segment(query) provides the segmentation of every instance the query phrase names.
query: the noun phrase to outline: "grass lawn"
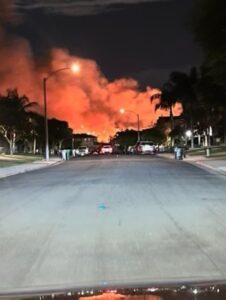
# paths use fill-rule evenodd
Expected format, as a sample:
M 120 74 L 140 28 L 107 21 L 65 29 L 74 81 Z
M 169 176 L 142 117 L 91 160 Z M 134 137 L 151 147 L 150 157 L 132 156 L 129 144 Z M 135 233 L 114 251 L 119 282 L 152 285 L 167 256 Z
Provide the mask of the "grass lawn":
M 210 157 L 217 157 L 226 156 L 226 145 L 221 145 L 223 146 L 214 146 L 210 147 Z M 206 149 L 204 148 L 200 148 L 196 149 L 192 149 L 187 151 L 187 154 L 192 156 L 201 155 L 205 156 L 206 154 Z
M 7 167 L 20 164 L 32 162 L 38 160 L 42 160 L 43 158 L 42 156 L 36 155 L 0 155 L 0 168 Z

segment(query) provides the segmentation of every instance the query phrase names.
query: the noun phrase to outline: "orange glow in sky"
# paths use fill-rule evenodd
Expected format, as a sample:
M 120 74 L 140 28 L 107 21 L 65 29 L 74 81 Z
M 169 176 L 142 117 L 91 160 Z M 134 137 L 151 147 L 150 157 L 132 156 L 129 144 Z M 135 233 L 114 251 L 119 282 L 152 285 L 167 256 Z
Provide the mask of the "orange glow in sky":
M 87 132 L 98 136 L 99 140 L 108 140 L 109 136 L 113 136 L 116 131 L 128 128 L 137 128 L 136 114 L 120 114 L 119 110 L 122 107 L 126 110 L 134 111 L 140 115 L 141 128 L 150 127 L 156 122 L 159 116 L 168 115 L 168 112 L 164 110 L 155 111 L 155 106 L 159 99 L 152 103 L 150 101 L 150 96 L 158 92 L 155 88 L 147 87 L 145 91 L 139 91 L 138 84 L 134 79 L 126 78 L 120 78 L 110 82 L 101 72 L 96 62 L 92 60 L 71 56 L 67 50 L 59 49 L 52 49 L 48 66 L 43 69 L 38 69 L 35 65 L 29 45 L 27 41 L 21 38 L 16 38 L 9 43 L 9 45 L 0 49 L 0 57 L 2 58 L 0 66 L 0 73 L 4 75 L 1 80 L 0 92 L 3 93 L 9 88 L 18 88 L 19 94 L 26 94 L 30 100 L 39 102 L 40 106 L 43 106 L 42 81 L 43 77 L 49 72 L 62 68 L 76 62 L 73 66 L 73 72 L 66 70 L 58 73 L 50 78 L 47 83 L 48 116 L 68 121 L 70 127 L 73 129 L 74 133 Z M 177 104 L 173 112 L 177 114 L 181 113 L 181 108 Z

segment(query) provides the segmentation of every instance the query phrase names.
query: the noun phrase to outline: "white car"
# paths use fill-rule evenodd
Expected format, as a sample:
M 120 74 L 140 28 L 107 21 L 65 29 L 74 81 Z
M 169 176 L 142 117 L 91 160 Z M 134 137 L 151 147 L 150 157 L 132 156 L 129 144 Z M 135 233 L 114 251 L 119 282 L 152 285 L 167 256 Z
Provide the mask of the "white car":
M 127 150 L 128 153 L 133 154 L 135 153 L 135 146 L 129 146 Z
M 103 145 L 101 148 L 101 149 L 100 153 L 103 154 L 112 154 L 113 152 L 113 147 L 110 145 Z
M 84 146 L 80 146 L 77 150 L 76 148 L 76 154 L 80 156 L 84 156 L 89 154 L 89 150 L 88 147 Z
M 136 153 L 141 154 L 155 154 L 156 151 L 154 143 L 150 141 L 142 141 L 138 142 L 135 148 L 136 149 Z

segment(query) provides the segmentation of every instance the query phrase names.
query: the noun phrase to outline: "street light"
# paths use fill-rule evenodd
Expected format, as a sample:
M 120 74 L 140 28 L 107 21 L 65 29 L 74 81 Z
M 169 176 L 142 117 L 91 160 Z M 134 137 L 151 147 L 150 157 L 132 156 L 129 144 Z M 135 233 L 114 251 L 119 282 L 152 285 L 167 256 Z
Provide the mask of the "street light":
M 48 161 L 49 161 L 49 140 L 48 123 L 47 104 L 47 80 L 51 77 L 60 72 L 66 70 L 70 70 L 74 73 L 78 73 L 80 70 L 80 65 L 76 63 L 75 63 L 70 66 L 72 67 L 66 67 L 58 69 L 49 73 L 48 74 L 47 76 L 43 78 L 43 90 L 44 108 L 44 114 L 45 132 L 45 160 Z
M 130 110 L 126 110 L 123 108 L 122 108 L 118 111 L 122 114 L 126 113 L 129 112 L 127 113 L 132 113 L 136 115 L 137 119 L 137 130 L 138 138 L 137 142 L 140 142 L 140 119 L 139 114 L 138 114 L 135 112 Z
M 77 63 L 73 63 L 69 69 L 72 69 L 70 70 L 74 73 L 76 73 L 80 72 L 80 65 Z
M 188 138 L 191 138 L 192 134 L 192 131 L 191 130 L 187 130 L 185 133 Z

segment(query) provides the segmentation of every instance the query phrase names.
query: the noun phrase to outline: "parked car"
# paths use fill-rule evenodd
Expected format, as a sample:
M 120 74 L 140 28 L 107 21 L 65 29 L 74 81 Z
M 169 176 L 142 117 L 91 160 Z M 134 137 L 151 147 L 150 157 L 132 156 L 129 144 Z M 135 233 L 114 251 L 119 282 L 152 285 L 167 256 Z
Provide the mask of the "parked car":
M 77 155 L 82 156 L 88 155 L 89 154 L 89 150 L 88 147 L 84 146 L 80 146 L 77 150 L 76 148 L 76 151 L 75 151 Z
M 113 147 L 109 144 L 105 144 L 107 145 L 103 145 L 101 148 L 101 149 L 100 153 L 103 154 L 112 154 L 113 152 Z
M 138 142 L 135 146 L 135 153 L 138 154 L 155 154 L 156 152 L 155 146 L 153 142 L 149 141 L 142 141 Z
M 101 151 L 101 147 L 96 147 L 98 148 L 93 149 L 91 152 L 92 155 L 100 155 Z
M 127 150 L 128 153 L 130 154 L 134 154 L 135 152 L 135 146 L 129 146 Z

